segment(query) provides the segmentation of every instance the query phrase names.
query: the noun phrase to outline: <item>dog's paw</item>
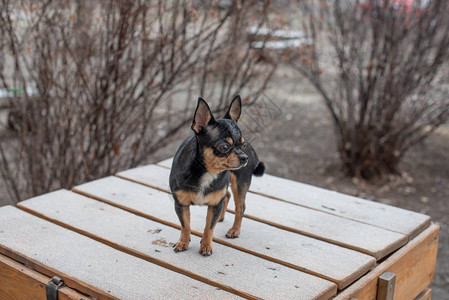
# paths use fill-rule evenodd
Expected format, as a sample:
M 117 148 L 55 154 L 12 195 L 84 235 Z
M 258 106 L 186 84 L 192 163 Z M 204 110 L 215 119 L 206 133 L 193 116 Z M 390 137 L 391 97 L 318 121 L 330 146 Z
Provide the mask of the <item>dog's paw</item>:
M 199 253 L 204 256 L 208 256 L 212 255 L 213 251 L 212 246 L 211 244 L 201 244 L 200 246 Z
M 188 249 L 189 247 L 189 242 L 178 241 L 177 243 L 173 245 L 174 250 L 176 253 L 184 251 Z
M 230 229 L 229 229 L 226 235 L 227 238 L 238 238 L 240 233 L 240 230 L 239 230 L 232 228 Z

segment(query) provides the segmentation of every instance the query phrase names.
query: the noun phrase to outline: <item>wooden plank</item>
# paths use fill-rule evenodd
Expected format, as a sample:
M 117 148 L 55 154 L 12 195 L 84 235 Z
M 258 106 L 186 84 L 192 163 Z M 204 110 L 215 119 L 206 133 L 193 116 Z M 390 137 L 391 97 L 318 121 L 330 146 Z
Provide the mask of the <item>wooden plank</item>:
M 171 158 L 168 158 L 164 160 L 157 162 L 156 164 L 163 167 L 170 168 L 171 168 L 173 161 L 173 157 L 169 157 Z
M 378 227 L 313 210 L 298 206 L 293 206 L 288 203 L 280 202 L 273 199 L 253 194 L 248 194 L 246 198 L 246 208 L 245 216 L 281 228 L 313 237 L 371 255 L 379 260 L 399 248 L 407 242 L 407 237 L 402 234 L 386 230 Z M 234 210 L 234 202 L 230 202 L 228 206 L 229 210 Z
M 169 270 L 124 253 L 79 234 L 61 227 L 32 215 L 12 206 L 5 206 L 0 208 L 0 253 L 12 258 L 48 276 L 56 275 L 62 278 L 67 285 L 99 299 L 187 298 L 191 299 L 208 298 L 222 299 L 235 296 L 224 291 Z
M 377 226 L 383 228 L 401 233 L 406 235 L 411 239 L 421 232 L 430 225 L 430 217 L 425 215 L 392 206 L 371 201 L 320 188 L 294 181 L 266 174 L 261 177 L 254 177 L 249 191 L 269 197 L 285 201 L 331 214 Z M 172 158 L 159 162 L 158 165 L 171 169 Z
M 171 246 L 179 239 L 179 230 L 145 218 L 140 217 L 118 208 L 65 190 L 55 192 L 34 198 L 20 203 L 20 207 L 41 217 L 47 218 L 51 221 L 84 234 L 118 249 L 152 262 L 168 264 L 215 282 L 222 289 L 232 288 L 242 297 L 264 298 L 327 299 L 336 294 L 337 289 L 335 284 L 325 280 L 257 257 L 220 244 L 214 244 L 214 253 L 212 258 L 204 258 L 198 253 L 200 242 L 200 237 L 192 236 L 189 250 L 178 254 L 174 253 Z
M 245 216 L 277 227 L 306 235 L 362 252 L 373 256 L 378 260 L 386 256 L 406 243 L 408 238 L 405 235 L 375 226 L 315 210 L 277 200 L 248 192 L 246 199 L 246 208 Z M 167 191 L 167 183 L 170 170 L 156 165 L 149 165 L 118 173 L 117 175 L 124 178 L 163 190 Z M 234 203 L 230 201 L 228 206 L 232 211 Z
M 148 165 L 139 167 L 116 173 L 116 176 L 122 178 L 129 180 L 152 187 L 156 189 L 170 193 L 169 180 L 170 169 L 156 165 Z
M 432 292 L 430 288 L 427 288 L 419 294 L 414 300 L 431 300 L 431 298 Z
M 237 239 L 225 239 L 226 232 L 232 225 L 232 219 L 229 214 L 222 223 L 218 223 L 214 233 L 215 241 L 253 254 L 266 259 L 336 282 L 340 289 L 345 287 L 375 266 L 375 259 L 367 255 L 302 235 L 287 231 L 259 222 L 249 219 L 244 221 L 242 236 Z M 107 177 L 78 186 L 73 189 L 75 191 L 133 212 L 142 216 L 179 228 L 179 222 L 173 208 L 173 200 L 169 194 L 148 187 L 115 177 Z M 191 206 L 191 226 L 199 236 L 204 226 L 206 209 L 203 207 Z
M 339 294 L 334 300 L 339 300 L 355 298 L 358 299 L 375 300 L 376 296 L 378 277 L 385 272 L 391 272 L 397 275 L 396 282 L 395 299 L 414 299 L 433 281 L 438 245 L 439 226 L 432 223 L 429 227 L 403 247 L 389 257 L 370 272 Z
M 27 267 L 3 255 L 0 255 L 0 299 L 8 300 L 9 299 L 21 300 L 38 299 L 46 300 L 46 284 L 49 282 L 50 278 Z M 58 299 L 62 300 L 75 299 L 88 299 L 87 297 L 65 286 L 58 290 Z
M 273 176 L 268 175 L 258 178 L 255 177 L 251 186 L 251 191 L 293 203 L 350 219 L 355 220 L 405 234 L 411 239 L 430 225 L 430 217 L 425 215 L 392 206 L 379 203 L 347 195 L 301 183 L 294 181 Z

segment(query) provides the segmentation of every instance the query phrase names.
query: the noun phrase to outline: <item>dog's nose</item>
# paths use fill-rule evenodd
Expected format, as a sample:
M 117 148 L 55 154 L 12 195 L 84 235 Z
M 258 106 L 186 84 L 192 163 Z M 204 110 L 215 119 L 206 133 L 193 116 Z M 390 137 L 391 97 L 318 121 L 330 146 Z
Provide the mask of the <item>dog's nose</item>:
M 246 154 L 242 154 L 238 156 L 239 160 L 241 164 L 246 164 L 248 161 L 248 156 Z

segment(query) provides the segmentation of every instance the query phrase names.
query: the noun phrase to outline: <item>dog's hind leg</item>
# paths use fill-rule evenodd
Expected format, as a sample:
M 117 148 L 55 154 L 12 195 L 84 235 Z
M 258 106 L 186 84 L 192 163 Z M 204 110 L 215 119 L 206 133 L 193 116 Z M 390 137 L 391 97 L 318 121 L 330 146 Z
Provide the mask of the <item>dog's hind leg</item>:
M 249 187 L 249 183 L 244 183 L 239 185 L 236 175 L 231 173 L 231 187 L 233 195 L 235 206 L 235 217 L 234 222 L 232 228 L 227 231 L 226 237 L 231 238 L 237 238 L 240 234 L 242 221 L 244 212 L 246 208 L 245 201 L 246 195 L 248 191 Z
M 229 191 L 227 191 L 226 194 L 226 196 L 224 200 L 222 212 L 218 221 L 218 222 L 222 222 L 224 220 L 227 207 L 231 195 Z

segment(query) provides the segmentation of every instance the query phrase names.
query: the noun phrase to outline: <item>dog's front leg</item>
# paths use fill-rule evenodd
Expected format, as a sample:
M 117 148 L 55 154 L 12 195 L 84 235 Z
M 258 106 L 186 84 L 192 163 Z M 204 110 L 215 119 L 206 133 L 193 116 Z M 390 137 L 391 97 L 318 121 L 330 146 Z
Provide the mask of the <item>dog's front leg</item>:
M 216 224 L 221 214 L 223 207 L 223 203 L 226 196 L 215 206 L 209 206 L 208 209 L 205 228 L 204 231 L 199 252 L 204 256 L 210 256 L 213 252 L 212 246 L 213 232 Z
M 190 206 L 184 206 L 179 203 L 180 202 L 175 201 L 175 210 L 177 214 L 181 224 L 181 232 L 180 237 L 178 241 L 173 247 L 175 252 L 180 252 L 188 249 L 189 248 L 190 236 L 191 232 L 190 223 Z

